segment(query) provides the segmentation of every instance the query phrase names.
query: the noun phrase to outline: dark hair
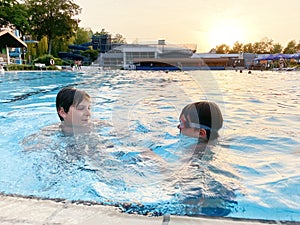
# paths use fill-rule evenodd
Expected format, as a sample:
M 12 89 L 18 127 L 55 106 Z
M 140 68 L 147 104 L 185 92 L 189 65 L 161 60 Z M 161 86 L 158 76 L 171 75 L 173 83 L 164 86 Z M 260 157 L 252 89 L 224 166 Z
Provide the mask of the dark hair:
M 222 127 L 223 123 L 223 119 L 221 111 L 219 107 L 216 103 L 207 101 L 199 101 L 201 102 L 196 102 L 188 105 L 184 107 L 180 115 L 180 117 L 185 114 L 185 117 L 189 116 L 190 120 L 190 122 L 197 124 L 206 126 L 210 128 L 211 129 L 205 129 L 207 134 L 207 139 L 215 139 L 219 136 L 218 132 Z
M 61 89 L 57 95 L 56 98 L 56 107 L 58 115 L 61 121 L 65 120 L 58 114 L 60 108 L 63 107 L 64 110 L 67 114 L 71 105 L 75 105 L 76 106 L 84 100 L 82 99 L 90 99 L 90 96 L 85 91 L 77 89 L 73 87 L 66 87 L 62 89 Z

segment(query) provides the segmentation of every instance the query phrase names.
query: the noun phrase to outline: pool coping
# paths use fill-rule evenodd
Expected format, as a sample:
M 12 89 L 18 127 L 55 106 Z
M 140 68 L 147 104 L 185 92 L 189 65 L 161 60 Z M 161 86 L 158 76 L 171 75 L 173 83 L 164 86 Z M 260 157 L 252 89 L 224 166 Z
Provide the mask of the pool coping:
M 4 225 L 14 224 L 21 225 L 40 225 L 44 224 L 49 225 L 98 225 L 103 224 L 116 225 L 120 224 L 125 225 L 129 224 L 148 225 L 162 224 L 165 225 L 194 225 L 198 224 L 213 225 L 221 225 L 225 224 L 240 225 L 284 224 L 287 225 L 296 224 L 300 224 L 300 222 L 280 221 L 263 220 L 243 219 L 224 217 L 210 217 L 204 216 L 198 217 L 176 216 L 163 216 L 153 217 L 131 214 L 122 213 L 117 207 L 101 205 L 83 201 L 77 202 L 72 202 L 60 199 L 44 199 L 28 196 L 30 197 L 15 195 L 6 195 L 0 192 L 0 222 Z

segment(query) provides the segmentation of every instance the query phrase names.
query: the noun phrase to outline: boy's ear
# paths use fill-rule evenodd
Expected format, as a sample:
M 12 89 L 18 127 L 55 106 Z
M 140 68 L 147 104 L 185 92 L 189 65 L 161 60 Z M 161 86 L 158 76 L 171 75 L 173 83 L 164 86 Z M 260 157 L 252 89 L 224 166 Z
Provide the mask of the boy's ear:
M 67 113 L 65 112 L 63 107 L 60 107 L 58 111 L 58 114 L 63 118 L 65 118 Z
M 206 139 L 207 137 L 207 133 L 205 129 L 201 128 L 200 127 L 199 135 L 200 137 Z

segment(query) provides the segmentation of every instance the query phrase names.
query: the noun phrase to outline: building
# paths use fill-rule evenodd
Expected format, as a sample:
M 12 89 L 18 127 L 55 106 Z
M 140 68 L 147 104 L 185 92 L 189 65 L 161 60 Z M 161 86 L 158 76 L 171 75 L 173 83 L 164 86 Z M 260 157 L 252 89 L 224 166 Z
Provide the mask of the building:
M 136 59 L 134 64 L 136 70 L 169 70 L 167 71 L 181 70 L 224 70 L 226 67 L 229 59 L 225 58 L 216 59 L 214 58 L 205 59 L 199 58 L 161 58 L 151 59 L 147 58 L 149 59 Z
M 156 47 L 147 45 L 127 44 L 123 44 L 125 45 L 118 46 L 111 50 L 101 55 L 101 66 L 105 67 L 122 68 L 128 68 L 132 65 L 133 65 L 135 59 L 144 58 L 149 58 L 153 59 L 158 57 L 159 52 Z
M 102 34 L 104 35 L 93 35 L 92 38 L 92 46 L 94 50 L 98 50 L 102 53 L 108 52 L 112 47 L 111 39 L 111 35 L 107 34 Z
M 140 60 L 151 59 L 161 59 L 163 60 L 169 58 L 175 58 L 179 59 L 184 58 L 190 58 L 193 54 L 193 50 L 172 45 L 167 45 L 161 40 L 156 44 L 151 44 L 147 45 L 143 44 L 125 44 L 115 47 L 111 50 L 100 55 L 100 66 L 106 67 L 117 68 L 122 68 L 126 69 L 134 67 L 134 64 Z
M 19 62 L 17 63 L 22 63 L 21 52 L 21 50 L 16 50 L 19 48 L 27 48 L 27 44 L 24 42 L 18 37 L 8 29 L 4 29 L 0 30 L 0 58 L 1 64 L 10 64 L 11 62 L 11 56 L 10 52 L 14 53 L 11 55 L 14 56 L 15 61 L 14 63 Z
M 227 54 L 205 53 L 195 53 L 195 49 L 193 49 L 175 45 L 167 45 L 164 40 L 159 40 L 157 44 L 142 45 L 138 44 L 126 44 L 118 46 L 107 52 L 100 54 L 99 61 L 100 66 L 108 68 L 147 70 L 194 70 L 205 69 L 218 70 L 244 68 L 250 68 L 256 55 L 247 53 Z

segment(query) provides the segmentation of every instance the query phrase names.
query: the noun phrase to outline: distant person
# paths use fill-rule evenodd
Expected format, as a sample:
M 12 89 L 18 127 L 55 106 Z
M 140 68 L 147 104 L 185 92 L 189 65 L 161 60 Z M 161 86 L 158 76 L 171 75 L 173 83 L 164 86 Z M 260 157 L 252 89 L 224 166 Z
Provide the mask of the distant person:
M 206 142 L 217 139 L 219 135 L 218 131 L 222 128 L 223 123 L 223 119 L 221 111 L 219 107 L 216 103 L 207 101 L 201 101 L 186 105 L 184 108 L 183 108 L 179 118 L 180 120 L 180 125 L 178 125 L 180 132 L 184 135 L 191 137 L 198 138 L 198 139 Z
M 72 134 L 76 132 L 81 133 L 88 132 L 92 130 L 91 115 L 91 98 L 89 94 L 83 90 L 77 89 L 73 87 L 68 87 L 61 89 L 57 95 L 56 100 L 56 107 L 57 113 L 61 121 L 61 125 L 60 126 L 62 131 L 66 134 Z
M 0 73 L 4 73 L 4 68 L 2 64 L 0 64 Z

